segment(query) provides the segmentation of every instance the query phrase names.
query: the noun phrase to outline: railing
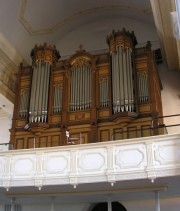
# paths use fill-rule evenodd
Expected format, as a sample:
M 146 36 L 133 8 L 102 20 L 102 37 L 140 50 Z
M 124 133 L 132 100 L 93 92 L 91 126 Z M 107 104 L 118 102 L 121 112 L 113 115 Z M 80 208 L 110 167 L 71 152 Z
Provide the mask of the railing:
M 14 148 L 13 149 L 13 144 L 9 143 L 0 143 L 0 151 L 2 151 L 13 150 Z
M 111 135 L 111 141 L 118 140 L 114 138 L 116 136 L 114 135 L 120 134 L 122 137 L 122 139 L 128 139 L 128 137 L 123 138 L 125 133 L 126 135 L 129 132 L 137 132 L 135 133 L 140 132 L 142 134 L 143 131 L 149 131 L 150 133 L 149 137 L 150 136 L 161 135 L 168 134 L 168 132 L 167 128 L 172 128 L 180 126 L 179 122 L 178 124 L 172 124 L 168 125 L 164 124 L 158 124 L 159 120 L 161 119 L 165 120 L 165 118 L 178 117 L 180 117 L 180 114 L 177 114 L 173 115 L 169 115 L 156 117 L 152 120 L 151 124 L 152 126 L 150 127 L 138 129 L 128 130 L 124 130 L 116 132 Z M 162 130 L 165 130 L 160 132 L 162 133 L 155 133 L 155 131 L 160 130 L 164 129 Z M 158 125 L 159 126 L 153 126 L 154 124 L 155 121 Z M 132 137 L 135 138 L 139 138 L 143 136 L 138 136 L 140 137 Z M 146 122 L 148 121 L 143 121 Z
M 4 187 L 8 190 L 12 187 L 36 186 L 40 190 L 42 187 L 50 185 L 72 185 L 75 189 L 77 185 L 90 183 L 105 182 L 109 183 L 113 186 L 115 182 L 120 181 L 140 179 L 148 179 L 153 182 L 156 178 L 163 177 L 176 176 L 180 176 L 180 166 L 179 162 L 180 158 L 180 134 L 166 135 L 142 138 L 117 141 L 112 141 L 99 143 L 83 144 L 68 146 L 18 150 L 5 151 L 1 152 L 0 163 L 0 187 Z
M 138 138 L 150 136 L 155 136 L 168 134 L 168 132 L 167 128 L 174 128 L 180 126 L 180 124 L 169 124 L 171 125 L 159 124 L 158 126 L 154 127 L 153 128 L 154 122 L 158 123 L 160 119 L 166 120 L 165 119 L 165 118 L 180 117 L 180 114 L 176 114 L 174 115 L 169 115 L 157 117 L 152 120 L 151 124 L 152 126 L 150 127 L 138 129 L 128 130 L 124 130 L 116 132 L 111 135 L 111 141 L 121 140 L 133 138 L 135 139 Z M 79 144 L 82 144 L 82 135 L 80 132 L 80 136 L 75 138 L 69 137 L 68 135 L 67 140 L 67 145 Z M 15 149 L 11 143 L 0 143 L 0 151 L 4 151 L 11 150 Z M 135 137 L 128 137 L 127 134 L 129 132 L 133 132 L 140 133 L 140 135 Z M 150 133 L 150 135 L 146 135 L 144 136 L 142 135 L 143 131 L 149 131 Z M 118 134 L 123 138 L 118 138 L 114 137 Z M 156 133 L 154 132 L 158 130 L 161 130 L 161 133 Z M 175 132 L 172 133 L 178 133 L 180 130 L 179 131 L 178 130 Z M 34 144 L 34 149 L 35 147 L 35 143 Z M 143 121 L 146 122 L 148 121 Z M 163 128 L 163 132 L 162 130 Z M 35 140 L 33 141 L 35 142 Z

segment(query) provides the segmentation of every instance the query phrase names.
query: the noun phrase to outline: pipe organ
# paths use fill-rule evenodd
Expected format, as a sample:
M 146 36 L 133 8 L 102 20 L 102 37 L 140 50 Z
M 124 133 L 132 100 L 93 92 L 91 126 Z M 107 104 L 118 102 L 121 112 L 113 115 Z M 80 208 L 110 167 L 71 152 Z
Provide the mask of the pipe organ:
M 11 142 L 15 149 L 20 149 L 36 147 L 48 147 L 72 144 L 80 144 L 104 141 L 117 140 L 162 134 L 164 132 L 157 127 L 163 124 L 162 118 L 160 122 L 157 117 L 162 116 L 161 93 L 161 88 L 154 55 L 149 42 L 143 48 L 136 48 L 137 41 L 134 32 L 129 32 L 124 29 L 121 31 L 113 31 L 107 38 L 107 42 L 109 49 L 108 53 L 96 54 L 90 54 L 80 47 L 74 54 L 65 60 L 60 60 L 60 55 L 54 46 L 45 45 L 35 46 L 31 53 L 32 61 L 32 65 L 24 67 L 21 63 L 17 85 L 17 95 L 14 110 L 13 122 L 11 130 Z

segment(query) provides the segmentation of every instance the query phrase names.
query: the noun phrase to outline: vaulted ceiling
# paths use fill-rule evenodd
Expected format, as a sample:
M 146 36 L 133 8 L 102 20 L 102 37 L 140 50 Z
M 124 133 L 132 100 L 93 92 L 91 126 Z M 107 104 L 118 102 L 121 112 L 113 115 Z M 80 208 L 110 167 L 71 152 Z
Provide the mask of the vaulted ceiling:
M 106 36 L 110 34 L 113 29 L 120 30 L 124 27 L 128 30 L 134 30 L 140 47 L 150 40 L 154 49 L 161 47 L 164 60 L 167 64 L 170 70 L 179 70 L 179 40 L 174 39 L 170 12 L 175 11 L 175 0 L 115 0 L 93 0 L 89 1 L 79 0 L 66 1 L 52 0 L 18 0 L 14 1 L 10 0 L 5 1 L 1 0 L 0 3 L 0 74 L 0 94 L 9 100 L 11 108 L 14 98 L 16 74 L 18 73 L 18 65 L 22 62 L 26 64 L 31 64 L 30 51 L 37 44 L 41 44 L 45 42 L 55 45 L 63 58 L 75 52 L 81 43 L 87 51 L 92 52 L 104 51 L 108 48 L 106 41 Z M 6 110 L 7 102 L 4 102 L 4 98 L 0 98 L 0 107 Z

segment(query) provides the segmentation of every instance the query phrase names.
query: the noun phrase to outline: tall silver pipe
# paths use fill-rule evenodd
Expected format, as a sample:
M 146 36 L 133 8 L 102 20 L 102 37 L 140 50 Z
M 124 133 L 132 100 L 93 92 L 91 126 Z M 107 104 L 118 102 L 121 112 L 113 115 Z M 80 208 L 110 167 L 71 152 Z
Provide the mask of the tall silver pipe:
M 149 85 L 148 74 L 146 72 L 146 101 L 149 101 Z
M 102 107 L 103 106 L 102 103 L 102 80 L 101 78 L 99 82 L 100 94 L 100 106 Z
M 88 79 L 89 74 L 89 70 L 88 69 L 86 70 L 87 74 L 86 76 L 87 80 L 87 90 L 86 103 L 86 109 L 90 108 L 89 107 L 89 88 L 90 90 L 89 84 L 90 86 L 89 81 L 89 77 Z
M 130 83 L 131 97 L 130 102 L 131 100 L 131 111 L 134 111 L 134 100 L 133 85 L 133 77 L 132 79 L 133 75 L 132 62 L 131 56 L 132 50 L 133 49 L 130 49 L 129 60 L 130 75 Z
M 45 82 L 46 86 L 45 93 L 45 101 L 42 103 L 45 105 L 44 108 L 44 115 L 45 119 L 44 117 L 44 122 L 47 122 L 47 117 L 48 103 L 48 99 L 49 87 L 49 83 L 50 73 L 51 67 L 50 63 L 45 63 L 46 65 L 46 75 Z
M 89 88 L 90 86 L 89 93 L 89 108 L 91 108 L 91 105 L 92 101 L 91 98 L 92 100 L 91 95 L 92 91 L 91 93 L 92 87 L 92 76 L 90 67 L 88 67 L 89 71 Z
M 70 111 L 73 111 L 73 94 L 74 82 L 73 77 L 74 79 L 74 71 L 72 67 L 71 71 L 71 75 L 70 86 L 70 106 L 69 104 L 70 108 Z
M 125 99 L 124 92 L 125 94 L 124 89 L 125 89 L 124 84 L 124 65 L 125 61 L 124 54 L 124 47 L 122 46 L 121 45 L 120 52 L 118 60 L 119 58 L 119 64 L 120 64 L 119 68 L 120 74 L 119 82 L 120 86 L 120 108 L 119 112 L 124 112 L 125 110 Z
M 128 96 L 128 77 L 127 70 L 128 72 L 127 68 L 128 70 L 127 65 L 128 58 L 127 55 L 127 50 L 128 49 L 124 48 L 123 55 L 123 63 L 124 63 L 123 67 L 123 71 L 124 75 L 123 73 L 124 79 L 123 78 L 124 86 L 124 98 L 125 108 L 124 106 L 125 111 L 129 111 L 128 102 L 129 101 Z
M 83 86 L 82 75 L 84 70 L 84 66 L 81 66 L 80 69 L 80 85 L 79 83 L 80 87 L 80 94 L 79 92 L 80 98 L 80 110 L 84 109 L 83 108 L 83 104 L 82 95 Z
M 112 90 L 113 94 L 112 92 L 113 98 L 113 112 L 116 113 L 116 100 L 117 102 L 116 97 L 116 84 L 115 69 L 116 71 L 115 64 L 115 52 L 113 51 L 111 56 L 112 62 Z
M 132 106 L 133 95 L 133 91 L 132 76 L 132 71 L 131 56 L 131 50 L 129 47 L 127 50 L 127 67 L 128 73 L 127 71 L 128 79 L 128 96 L 129 100 L 128 98 L 129 104 L 129 111 L 133 111 Z
M 30 102 L 29 117 L 29 122 L 34 122 L 34 118 L 35 106 L 34 101 L 35 103 L 35 97 L 36 95 L 35 94 L 37 82 L 36 84 L 37 80 L 36 81 L 37 76 L 37 67 L 38 63 L 37 63 L 33 66 L 33 70 L 32 83 L 31 95 L 30 99 L 31 98 Z
M 128 109 L 126 110 L 131 111 L 130 100 L 131 91 L 130 88 L 130 81 L 129 66 L 129 48 L 127 48 L 126 51 L 126 65 L 127 71 L 126 69 L 127 73 L 127 103 Z

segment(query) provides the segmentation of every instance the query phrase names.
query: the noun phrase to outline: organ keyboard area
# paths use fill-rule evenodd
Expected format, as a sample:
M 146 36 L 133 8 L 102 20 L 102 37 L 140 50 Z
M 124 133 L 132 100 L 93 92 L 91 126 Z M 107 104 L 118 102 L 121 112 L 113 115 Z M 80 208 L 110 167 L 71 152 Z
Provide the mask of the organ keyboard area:
M 112 32 L 107 38 L 107 42 L 109 49 L 108 53 L 93 55 L 81 48 L 67 60 L 61 60 L 59 53 L 54 46 L 45 45 L 35 46 L 31 53 L 32 61 L 32 66 L 26 66 L 20 65 L 19 81 L 17 83 L 17 93 L 14 110 L 13 124 L 11 130 L 11 142 L 15 149 L 31 148 L 36 147 L 48 147 L 66 145 L 72 143 L 67 140 L 66 134 L 68 130 L 69 135 L 68 140 L 74 140 L 72 144 L 82 144 L 96 142 L 133 138 L 145 136 L 162 134 L 164 132 L 156 128 L 164 122 L 157 122 L 157 115 L 162 116 L 161 93 L 161 88 L 155 61 L 154 53 L 149 42 L 143 48 L 136 48 L 137 41 L 134 32 L 130 32 L 123 29 L 122 31 Z

